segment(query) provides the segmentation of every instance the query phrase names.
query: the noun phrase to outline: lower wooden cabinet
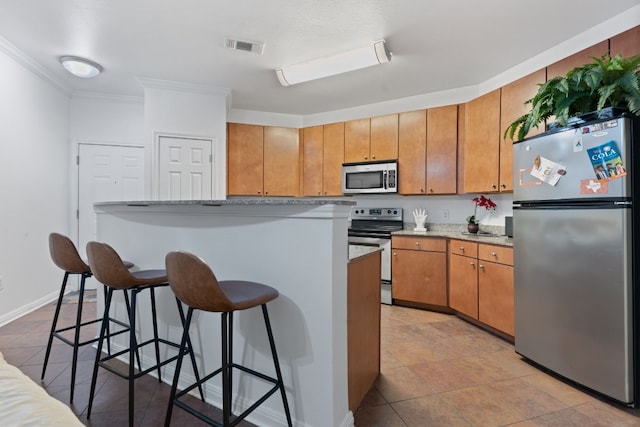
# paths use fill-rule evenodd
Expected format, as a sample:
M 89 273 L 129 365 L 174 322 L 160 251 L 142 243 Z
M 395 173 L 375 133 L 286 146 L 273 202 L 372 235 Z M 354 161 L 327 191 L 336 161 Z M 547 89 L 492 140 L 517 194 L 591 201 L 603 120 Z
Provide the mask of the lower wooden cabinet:
M 514 337 L 514 290 L 513 267 L 513 248 L 480 244 L 478 252 L 478 320 L 509 335 Z
M 513 249 L 509 247 L 499 246 L 452 239 L 449 243 L 449 306 L 456 311 L 487 325 L 510 336 L 514 336 L 514 295 L 513 272 Z
M 426 238 L 410 236 L 392 236 L 392 298 L 408 302 L 440 306 L 447 306 L 447 280 L 446 239 L 434 238 Z

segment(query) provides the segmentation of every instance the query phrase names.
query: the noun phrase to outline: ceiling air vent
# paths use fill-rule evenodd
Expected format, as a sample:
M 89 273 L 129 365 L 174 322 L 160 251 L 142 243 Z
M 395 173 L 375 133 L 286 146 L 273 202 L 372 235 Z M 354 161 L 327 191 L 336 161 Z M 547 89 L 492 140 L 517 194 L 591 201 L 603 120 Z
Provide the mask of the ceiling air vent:
M 225 47 L 230 49 L 250 52 L 258 54 L 262 54 L 264 49 L 264 43 L 260 42 L 249 41 L 245 41 L 237 40 L 229 38 L 225 38 Z

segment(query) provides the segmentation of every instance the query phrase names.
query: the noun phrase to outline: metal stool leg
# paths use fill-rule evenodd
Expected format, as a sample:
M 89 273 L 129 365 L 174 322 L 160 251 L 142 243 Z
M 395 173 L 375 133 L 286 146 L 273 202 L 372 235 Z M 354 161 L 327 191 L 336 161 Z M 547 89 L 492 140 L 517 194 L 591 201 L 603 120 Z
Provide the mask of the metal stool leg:
M 190 357 L 196 380 L 201 398 L 204 403 L 205 401 L 203 390 L 196 361 L 192 343 L 190 339 L 189 334 L 187 334 L 187 343 Z M 176 300 L 180 317 L 184 329 L 185 326 L 185 318 L 183 309 L 182 304 L 176 296 Z M 180 352 L 184 351 L 181 347 Z
M 112 298 L 113 290 L 109 287 L 105 301 L 105 308 L 100 333 L 92 376 L 88 406 L 87 411 L 87 419 L 90 418 L 94 397 L 98 371 L 103 344 L 109 320 L 109 310 Z
M 56 331 L 57 323 L 66 286 L 69 275 L 69 273 L 65 272 L 59 296 L 57 303 L 55 312 L 53 320 L 46 350 L 44 362 L 41 377 L 41 379 L 44 379 L 52 344 L 55 331 Z
M 230 421 L 231 407 L 230 409 L 231 393 L 229 382 L 231 368 L 229 363 L 228 342 L 229 338 L 228 319 L 229 312 L 222 312 L 222 377 L 223 395 L 222 399 L 223 407 L 223 425 L 228 426 Z
M 135 329 L 136 315 L 135 316 L 136 308 L 136 304 L 138 289 L 132 289 L 131 294 L 131 307 L 129 319 L 130 330 L 129 333 L 130 337 L 129 350 L 129 371 L 128 375 L 129 395 L 128 407 L 129 417 L 129 426 L 133 427 L 134 421 L 134 411 L 135 371 L 134 356 L 137 352 L 137 342 L 135 334 L 136 328 Z
M 158 337 L 158 328 L 157 323 L 156 308 L 155 291 L 153 287 L 151 287 L 150 290 L 151 305 L 152 311 L 152 321 L 154 337 L 154 343 L 156 360 L 158 379 L 159 382 L 161 382 L 161 377 L 160 354 L 159 344 Z
M 167 411 L 165 419 L 165 427 L 169 427 L 172 415 L 172 412 L 178 384 L 180 372 L 184 355 L 188 341 L 190 341 L 189 336 L 189 330 L 193 312 L 193 308 L 189 307 L 186 318 L 183 323 L 183 333 L 179 350 L 179 353 L 176 365 Z M 182 308 L 180 307 L 181 314 L 183 314 Z M 202 393 L 201 385 L 199 385 L 201 393 Z
M 285 411 L 286 416 L 288 425 L 290 427 L 292 426 L 292 421 L 289 407 L 285 389 L 282 376 L 279 362 L 277 354 L 274 340 L 271 326 L 269 318 L 266 304 L 262 304 L 263 315 L 271 349 L 274 364 Z
M 83 303 L 85 288 L 85 281 L 88 275 L 83 273 L 81 277 L 79 296 L 76 321 L 74 333 L 73 349 L 70 392 L 70 403 L 73 402 L 74 391 L 76 374 L 78 353 L 82 320 L 82 315 Z

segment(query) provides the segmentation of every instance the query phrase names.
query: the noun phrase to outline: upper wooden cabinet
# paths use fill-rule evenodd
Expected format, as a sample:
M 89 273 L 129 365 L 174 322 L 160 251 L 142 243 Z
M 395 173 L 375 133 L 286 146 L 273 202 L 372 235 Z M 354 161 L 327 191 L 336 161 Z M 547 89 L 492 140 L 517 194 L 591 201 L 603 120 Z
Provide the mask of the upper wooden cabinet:
M 228 128 L 227 161 L 227 194 L 235 195 L 295 196 L 299 194 L 299 137 L 298 130 L 294 128 L 275 127 L 229 123 Z
M 547 79 L 549 80 L 555 77 L 564 76 L 572 69 L 583 65 L 592 62 L 592 57 L 596 57 L 598 58 L 609 52 L 609 40 L 604 41 L 599 43 L 563 59 L 551 65 L 547 66 Z
M 514 141 L 507 136 L 506 140 L 503 136 L 508 126 L 518 118 L 530 111 L 530 105 L 525 105 L 525 101 L 531 99 L 538 92 L 539 84 L 546 82 L 546 70 L 543 69 L 536 72 L 532 73 L 501 88 L 500 131 L 500 191 L 513 191 L 513 171 L 512 162 L 513 150 L 512 146 Z M 535 128 L 526 136 L 531 136 L 545 131 L 544 122 L 539 128 Z
M 426 153 L 427 164 L 426 171 L 426 182 L 427 194 L 455 194 L 457 189 L 457 144 L 458 136 L 457 131 L 458 125 L 457 121 L 458 113 L 457 105 L 427 109 L 427 122 Z
M 263 126 L 255 125 L 232 123 L 228 123 L 227 152 L 227 194 L 232 195 L 262 195 L 263 191 Z
M 303 131 L 302 145 L 303 153 L 303 196 L 318 196 L 322 194 L 323 188 L 323 142 L 324 134 L 323 125 L 304 128 Z
M 345 122 L 345 144 L 344 159 L 346 163 L 355 162 L 370 161 L 370 118 L 354 120 L 352 120 Z
M 640 54 L 640 26 L 637 26 L 620 34 L 610 39 L 610 53 L 612 57 L 618 54 L 624 57 L 627 57 Z
M 419 110 L 399 114 L 398 162 L 398 190 L 400 194 L 410 195 L 419 194 L 425 194 L 426 182 L 426 140 L 427 118 L 426 110 Z
M 345 127 L 344 122 L 323 125 L 324 132 L 323 145 L 323 196 L 333 196 L 342 195 L 342 165 L 344 161 L 345 131 Z
M 464 191 L 468 193 L 495 192 L 499 191 L 500 143 L 500 88 L 472 100 L 466 104 L 465 125 L 464 183 Z
M 424 194 L 451 194 L 456 193 L 457 177 L 457 105 L 408 112 L 399 114 L 398 162 L 399 184 L 399 193 L 407 195 Z
M 321 126 L 315 126 L 303 129 L 303 196 L 333 196 L 342 195 L 341 177 L 342 173 L 342 165 L 344 157 L 344 122 Z
M 370 124 L 370 160 L 381 160 L 398 159 L 398 114 L 391 114 L 383 116 L 372 117 Z
M 370 118 L 354 120 L 345 122 L 345 141 L 344 162 L 348 163 L 357 162 L 398 159 L 398 114 L 389 115 Z

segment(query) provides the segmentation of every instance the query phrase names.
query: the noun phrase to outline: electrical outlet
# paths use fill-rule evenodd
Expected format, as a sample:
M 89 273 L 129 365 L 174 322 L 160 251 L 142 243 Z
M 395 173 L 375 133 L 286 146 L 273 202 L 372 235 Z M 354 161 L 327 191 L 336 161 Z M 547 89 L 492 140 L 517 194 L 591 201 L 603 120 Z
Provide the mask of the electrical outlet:
M 444 209 L 442 210 L 441 211 L 441 215 L 443 220 L 449 220 L 450 216 L 449 214 L 449 210 L 445 209 Z

